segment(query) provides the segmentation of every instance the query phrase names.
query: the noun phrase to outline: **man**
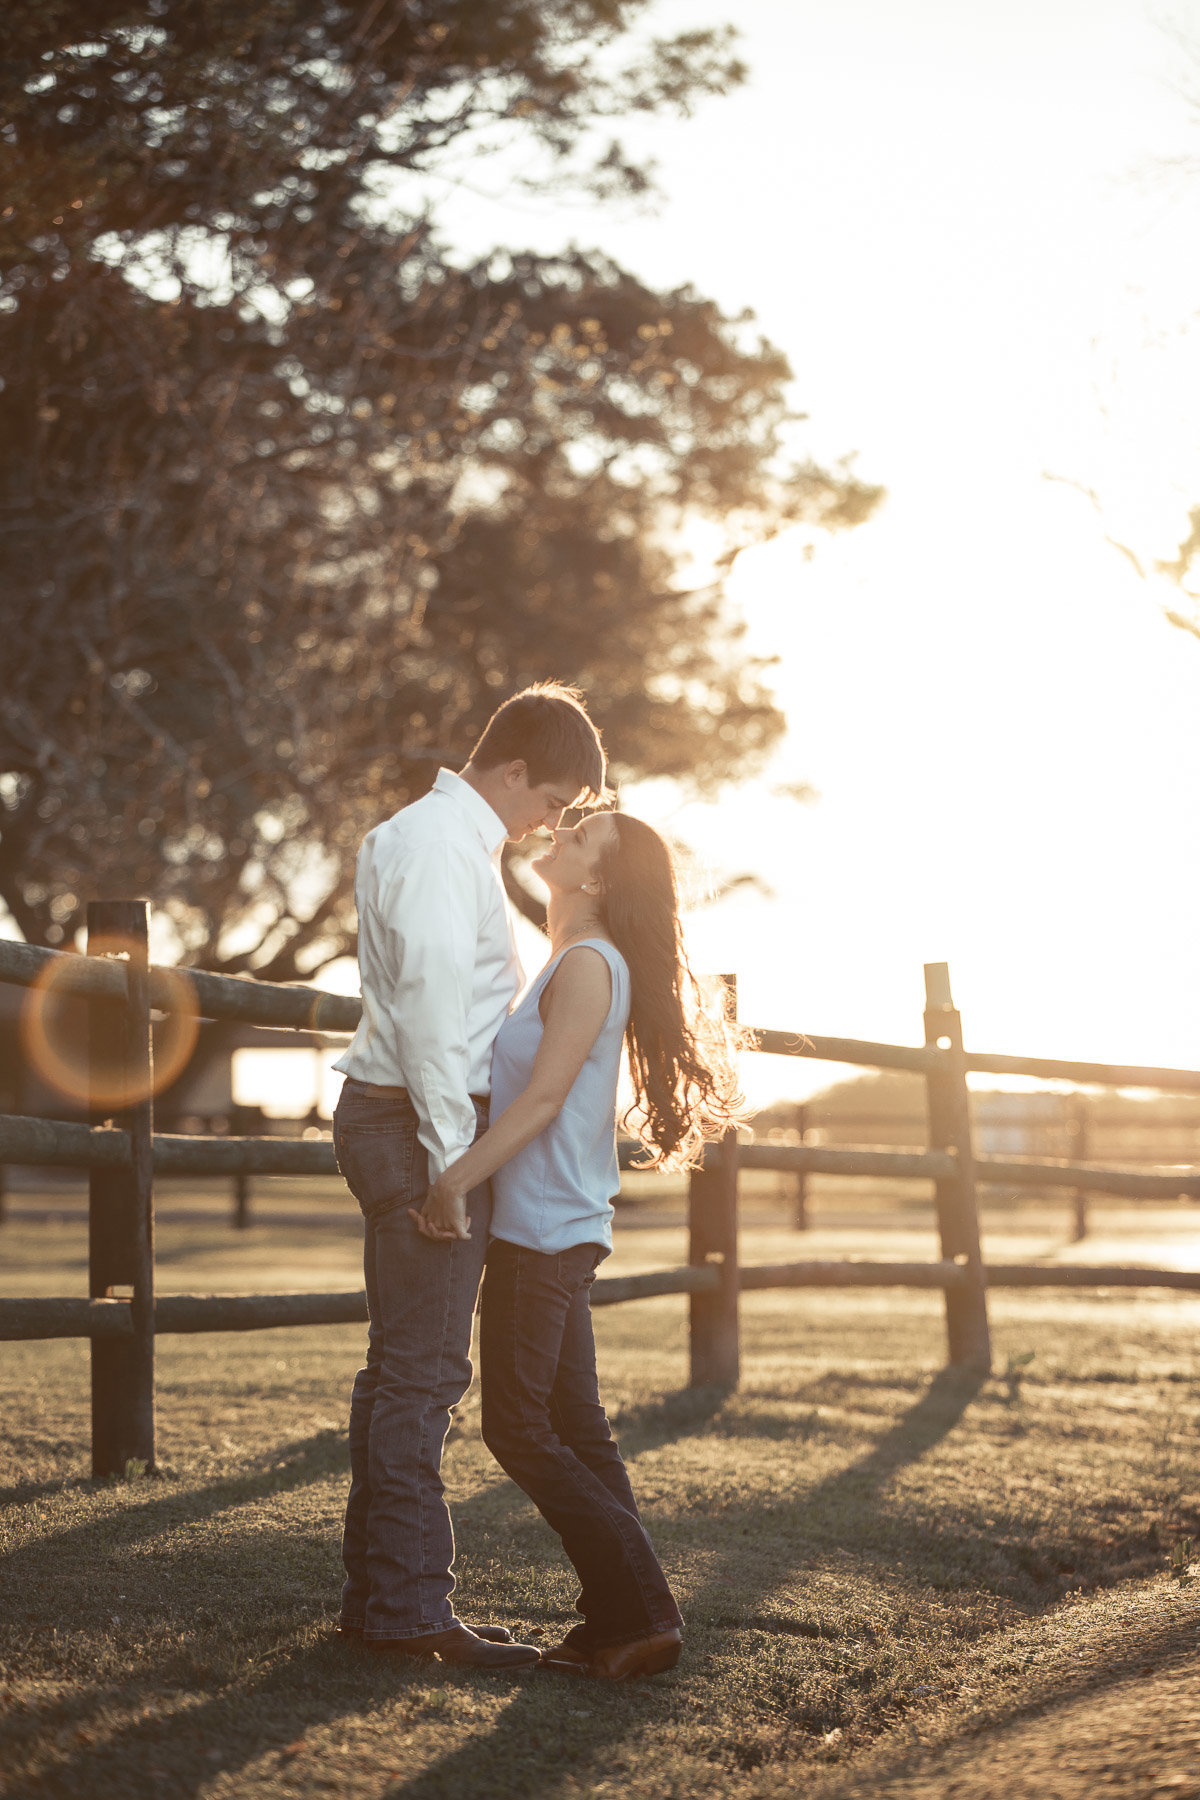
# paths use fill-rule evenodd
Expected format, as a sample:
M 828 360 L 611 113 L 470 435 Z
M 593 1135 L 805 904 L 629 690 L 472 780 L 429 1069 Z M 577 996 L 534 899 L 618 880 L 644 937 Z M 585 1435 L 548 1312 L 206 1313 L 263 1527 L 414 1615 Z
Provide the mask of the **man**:
M 407 1208 L 486 1129 L 492 1045 L 522 980 L 499 864 L 503 843 L 558 824 L 566 808 L 602 799 L 606 757 L 577 693 L 556 684 L 540 684 L 513 697 L 495 713 L 460 774 L 442 768 L 431 792 L 367 834 L 355 874 L 364 1014 L 354 1040 L 336 1066 L 347 1076 L 335 1113 L 337 1163 L 364 1211 L 366 1284 L 370 1321 L 368 1359 L 355 1379 L 350 1416 L 351 1482 L 343 1541 L 345 1570 L 339 1631 L 376 1649 L 490 1668 L 508 1668 L 539 1661 L 537 1648 L 512 1643 L 503 1627 L 466 1628 L 453 1611 L 453 1535 L 439 1471 L 452 1409 L 469 1386 L 471 1325 L 487 1246 L 492 1194 L 487 1183 L 468 1196 L 469 1240 L 435 1243 L 422 1236 Z

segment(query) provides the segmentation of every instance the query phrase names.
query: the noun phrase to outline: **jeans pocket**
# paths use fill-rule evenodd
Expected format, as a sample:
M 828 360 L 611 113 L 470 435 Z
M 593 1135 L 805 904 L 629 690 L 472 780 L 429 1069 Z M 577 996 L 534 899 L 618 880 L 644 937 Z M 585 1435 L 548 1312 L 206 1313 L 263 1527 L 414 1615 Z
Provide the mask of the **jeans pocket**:
M 582 1289 L 591 1285 L 603 1253 L 599 1246 L 589 1243 L 569 1247 L 555 1256 L 555 1278 L 562 1291 L 572 1297 Z
M 415 1120 L 373 1124 L 335 1121 L 334 1144 L 338 1168 L 367 1219 L 376 1219 L 398 1206 L 410 1203 L 414 1197 L 414 1177 L 418 1147 L 417 1126 Z

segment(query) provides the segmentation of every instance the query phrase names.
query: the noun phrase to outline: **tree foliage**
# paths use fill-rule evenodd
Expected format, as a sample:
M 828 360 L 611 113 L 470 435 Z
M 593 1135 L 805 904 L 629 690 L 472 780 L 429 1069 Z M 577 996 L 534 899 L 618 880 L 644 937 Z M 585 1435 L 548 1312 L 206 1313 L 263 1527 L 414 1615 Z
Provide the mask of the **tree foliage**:
M 1173 581 L 1180 595 L 1181 606 L 1165 609 L 1167 620 L 1200 639 L 1200 507 L 1193 507 L 1188 514 L 1189 530 L 1178 546 L 1176 557 L 1156 562 L 1156 572 Z
M 439 239 L 422 177 L 528 146 L 531 181 L 635 192 L 646 177 L 597 134 L 610 117 L 690 105 L 741 77 L 724 33 L 639 42 L 640 0 L 207 0 L 125 5 L 45 0 L 10 10 L 3 72 L 5 205 L 0 223 L 0 506 L 6 549 L 5 688 L 0 700 L 0 894 L 30 941 L 63 942 L 88 897 L 144 891 L 170 914 L 189 960 L 281 978 L 309 973 L 352 943 L 352 859 L 364 829 L 427 786 L 439 760 L 461 758 L 499 698 L 534 678 L 564 675 L 585 687 L 621 774 L 681 774 L 707 786 L 757 765 L 782 729 L 762 665 L 745 656 L 717 585 L 681 592 L 671 532 L 695 514 L 721 520 L 733 551 L 797 518 L 852 526 L 878 497 L 843 470 L 781 468 L 786 360 L 691 289 L 659 294 L 600 254 L 454 256 Z

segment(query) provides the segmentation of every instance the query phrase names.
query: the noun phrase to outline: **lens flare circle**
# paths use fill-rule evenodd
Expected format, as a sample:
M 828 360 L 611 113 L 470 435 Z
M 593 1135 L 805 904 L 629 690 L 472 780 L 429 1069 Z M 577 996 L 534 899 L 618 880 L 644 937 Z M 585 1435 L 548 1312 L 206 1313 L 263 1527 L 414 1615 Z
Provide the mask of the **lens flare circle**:
M 80 959 L 72 955 L 55 956 L 27 991 L 21 1013 L 21 1036 L 24 1053 L 39 1076 L 62 1095 L 97 1112 L 117 1111 L 139 1103 L 173 1083 L 189 1062 L 200 1030 L 193 986 L 183 972 L 156 967 L 154 1023 L 152 1073 L 132 1048 L 123 1043 L 119 1023 L 121 1003 L 87 999 L 72 988 Z M 117 936 L 91 937 L 88 959 L 98 957 L 128 963 L 136 952 L 136 945 Z M 112 1012 L 114 1029 L 97 1035 L 99 1043 L 93 1043 L 88 1014 L 92 1006 Z

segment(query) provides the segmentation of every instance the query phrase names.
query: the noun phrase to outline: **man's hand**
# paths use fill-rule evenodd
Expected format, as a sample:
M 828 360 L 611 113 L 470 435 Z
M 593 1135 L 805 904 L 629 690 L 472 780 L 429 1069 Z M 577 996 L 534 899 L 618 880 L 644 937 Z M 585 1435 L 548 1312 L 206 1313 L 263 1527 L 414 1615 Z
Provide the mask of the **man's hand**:
M 429 1189 L 420 1210 L 412 1206 L 408 1209 L 422 1235 L 433 1241 L 469 1240 L 471 1234 L 467 1219 L 466 1192 L 451 1182 L 445 1173 Z

